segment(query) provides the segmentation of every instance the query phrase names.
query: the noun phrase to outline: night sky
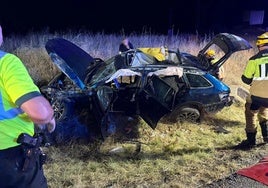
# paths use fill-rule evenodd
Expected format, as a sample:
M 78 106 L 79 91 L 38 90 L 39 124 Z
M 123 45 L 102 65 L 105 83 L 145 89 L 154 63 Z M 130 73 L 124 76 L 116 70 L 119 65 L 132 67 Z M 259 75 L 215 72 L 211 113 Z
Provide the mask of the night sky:
M 164 34 L 167 33 L 168 29 L 173 28 L 175 32 L 194 32 L 198 31 L 202 32 L 219 31 L 223 32 L 237 25 L 242 24 L 243 17 L 246 10 L 263 10 L 268 9 L 268 0 L 132 0 L 128 1 L 114 0 L 37 0 L 10 0 L 4 3 L 1 3 L 0 22 L 3 27 L 6 34 L 23 33 L 30 31 L 41 31 L 45 29 L 51 32 L 58 31 L 65 31 L 73 29 L 77 31 L 82 30 L 93 32 L 116 33 L 121 33 L 123 29 L 126 33 L 147 31 Z

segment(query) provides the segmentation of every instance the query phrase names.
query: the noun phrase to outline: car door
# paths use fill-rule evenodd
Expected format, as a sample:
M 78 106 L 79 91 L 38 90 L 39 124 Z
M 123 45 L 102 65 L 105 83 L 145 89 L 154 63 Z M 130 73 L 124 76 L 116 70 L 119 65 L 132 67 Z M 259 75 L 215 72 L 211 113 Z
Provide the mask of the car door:
M 151 128 L 155 129 L 159 120 L 165 115 L 170 112 L 173 108 L 175 96 L 176 96 L 178 89 L 161 78 L 159 76 L 153 75 L 148 79 L 146 84 L 144 88 L 142 90 L 139 95 L 139 113 L 140 115 L 144 120 Z

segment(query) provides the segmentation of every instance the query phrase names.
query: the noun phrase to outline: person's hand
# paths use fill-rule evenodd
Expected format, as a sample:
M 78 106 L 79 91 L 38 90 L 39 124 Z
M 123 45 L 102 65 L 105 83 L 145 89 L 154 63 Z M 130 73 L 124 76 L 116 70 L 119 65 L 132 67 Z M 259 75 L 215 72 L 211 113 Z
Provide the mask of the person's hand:
M 50 133 L 51 133 L 55 130 L 56 126 L 55 118 L 53 117 L 50 121 L 49 123 L 45 124 L 35 124 L 40 130 L 44 131 L 45 130 L 49 132 Z
M 50 122 L 46 124 L 46 129 L 47 129 L 49 133 L 51 133 L 55 130 L 56 126 L 55 118 L 53 117 Z

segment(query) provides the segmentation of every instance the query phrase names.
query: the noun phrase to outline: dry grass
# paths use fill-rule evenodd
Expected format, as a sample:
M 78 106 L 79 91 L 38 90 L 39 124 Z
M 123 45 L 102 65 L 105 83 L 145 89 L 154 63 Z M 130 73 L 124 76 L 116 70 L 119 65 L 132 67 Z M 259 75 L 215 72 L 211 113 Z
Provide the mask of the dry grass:
M 55 146 L 44 149 L 50 158 L 44 168 L 50 187 L 70 187 L 74 188 L 103 187 L 194 187 L 204 187 L 208 183 L 227 176 L 242 168 L 257 162 L 266 152 L 267 148 L 263 146 L 254 149 L 249 152 L 230 149 L 230 147 L 238 143 L 245 138 L 244 129 L 244 110 L 243 103 L 237 103 L 213 116 L 208 117 L 199 125 L 187 123 L 167 124 L 161 121 L 156 130 L 153 130 L 142 121 L 139 127 L 141 151 L 137 152 L 137 145 L 132 143 L 119 143 L 109 139 L 102 143 L 96 143 L 89 145 L 71 143 L 64 146 Z M 55 75 L 58 70 L 52 65 L 48 56 L 45 51 L 44 46 L 47 39 L 59 36 L 71 40 L 94 57 L 107 58 L 118 53 L 118 45 L 124 36 L 118 35 L 111 35 L 83 33 L 66 33 L 49 35 L 45 34 L 30 34 L 22 38 L 18 36 L 5 39 L 4 49 L 14 53 L 22 59 L 36 83 L 40 84 L 47 81 Z M 130 35 L 130 39 L 136 47 L 143 47 L 167 45 L 171 48 L 178 48 L 182 51 L 197 54 L 210 38 L 208 35 L 202 38 L 192 35 L 176 35 L 171 38 L 164 36 L 157 36 L 146 33 L 142 35 Z M 225 63 L 226 79 L 223 81 L 229 85 L 245 85 L 241 82 L 240 78 L 248 58 L 254 54 L 254 49 L 235 54 Z M 262 141 L 259 130 L 258 135 L 258 141 Z M 117 152 L 109 152 L 116 147 Z M 223 133 L 224 129 L 230 133 Z
M 136 144 L 112 142 L 112 139 L 100 144 L 85 145 L 79 144 L 72 144 L 64 146 L 46 148 L 50 160 L 44 167 L 51 187 L 158 187 L 205 187 L 205 184 L 210 183 L 215 180 L 226 177 L 240 169 L 255 163 L 266 154 L 267 147 L 263 146 L 249 151 L 244 151 L 234 150 L 230 148 L 239 142 L 244 138 L 244 128 L 243 113 L 243 106 L 237 104 L 225 109 L 220 113 L 212 117 L 208 117 L 203 123 L 199 125 L 186 123 L 182 124 L 168 124 L 160 123 L 155 131 L 143 123 L 139 126 L 140 136 L 139 140 L 141 143 L 141 152 L 136 152 Z M 230 131 L 228 134 L 220 133 L 222 129 Z M 109 152 L 116 148 L 118 152 Z M 258 142 L 262 137 L 258 134 Z

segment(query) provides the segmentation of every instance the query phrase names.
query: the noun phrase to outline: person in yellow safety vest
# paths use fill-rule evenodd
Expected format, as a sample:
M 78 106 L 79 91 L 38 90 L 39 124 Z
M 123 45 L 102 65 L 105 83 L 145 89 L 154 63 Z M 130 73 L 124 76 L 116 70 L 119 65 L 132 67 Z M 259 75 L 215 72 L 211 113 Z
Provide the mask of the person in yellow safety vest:
M 206 51 L 205 56 L 208 61 L 212 64 L 214 64 L 217 60 L 216 58 L 215 60 L 215 55 L 216 55 L 215 51 L 211 49 L 210 49 Z M 216 72 L 216 78 L 222 81 L 224 78 L 224 68 L 222 65 Z
M 34 83 L 24 65 L 18 57 L 10 53 L 0 50 L 0 167 L 1 171 L 0 176 L 0 188 L 9 187 L 46 188 L 48 187 L 46 177 L 44 176 L 42 164 L 45 162 L 45 155 L 40 148 L 41 138 L 34 136 L 35 132 L 35 126 L 44 129 L 46 128 L 48 132 L 53 132 L 56 126 L 54 116 L 53 118 L 54 113 L 50 104 L 41 94 L 38 87 Z M 3 40 L 1 24 L 0 26 L 0 44 Z
M 257 54 L 250 58 L 246 66 L 243 74 L 241 78 L 244 83 L 250 85 L 250 91 L 249 89 L 250 95 L 246 100 L 245 109 L 245 114 L 246 126 L 245 130 L 247 139 L 238 144 L 235 148 L 242 149 L 249 149 L 255 146 L 256 144 L 257 122 L 259 122 L 264 143 L 268 143 L 268 132 L 267 128 L 268 124 L 268 90 L 267 92 L 268 84 L 268 32 L 266 32 L 261 35 L 257 37 L 256 45 L 260 51 Z

